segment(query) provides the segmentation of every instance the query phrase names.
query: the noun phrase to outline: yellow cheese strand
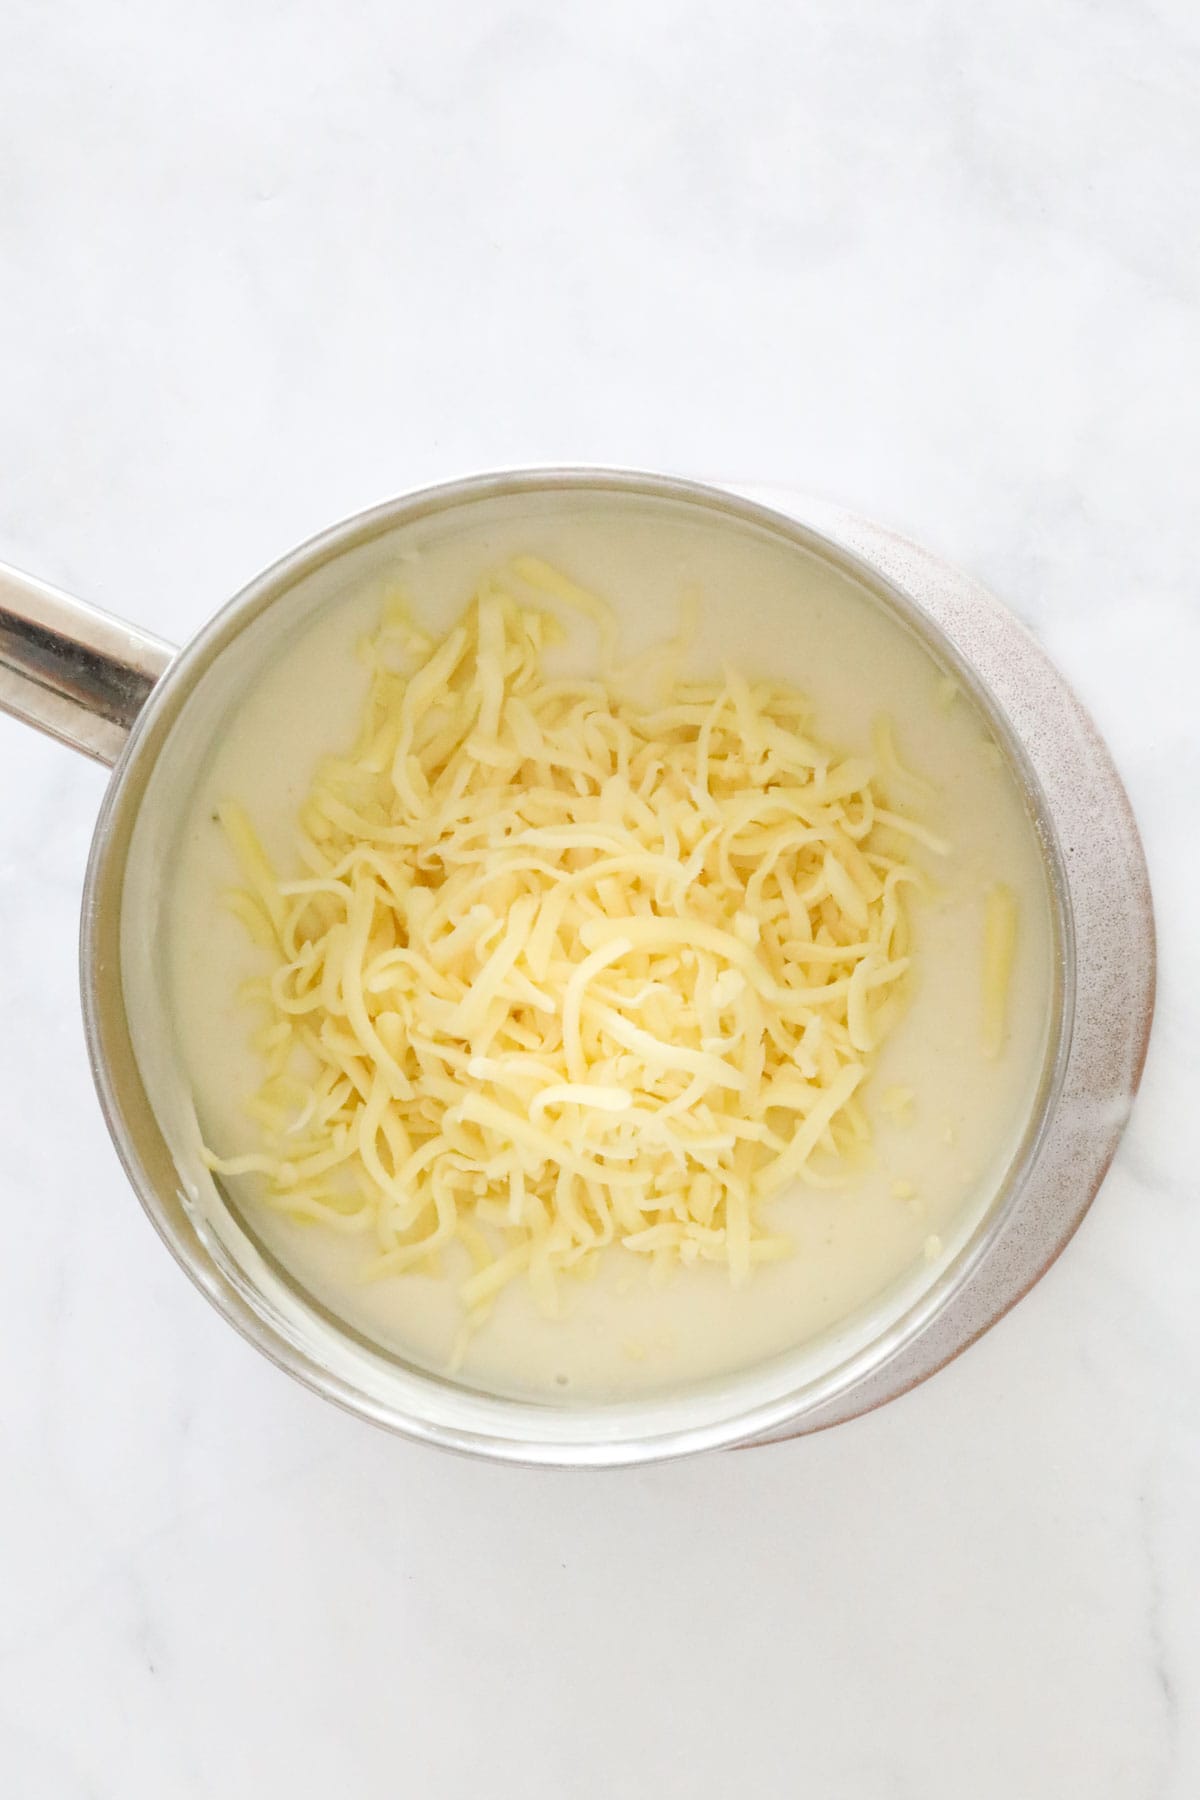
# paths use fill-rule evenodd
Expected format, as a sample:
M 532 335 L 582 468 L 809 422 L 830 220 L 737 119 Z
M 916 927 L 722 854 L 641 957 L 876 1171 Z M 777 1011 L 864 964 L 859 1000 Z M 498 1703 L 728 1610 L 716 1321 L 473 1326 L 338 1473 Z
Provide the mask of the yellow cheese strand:
M 989 890 L 985 904 L 984 934 L 982 1047 L 985 1055 L 992 1059 L 999 1057 L 1004 1045 L 1007 1027 L 1008 995 L 1014 958 L 1017 926 L 1017 904 L 1015 896 L 1007 886 L 997 885 Z

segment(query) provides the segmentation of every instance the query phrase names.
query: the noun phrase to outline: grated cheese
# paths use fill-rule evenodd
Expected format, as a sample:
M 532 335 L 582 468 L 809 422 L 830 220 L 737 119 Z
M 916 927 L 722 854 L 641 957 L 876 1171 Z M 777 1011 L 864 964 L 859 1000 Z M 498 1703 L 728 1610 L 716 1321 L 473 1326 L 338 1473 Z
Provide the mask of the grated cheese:
M 921 879 L 910 850 L 946 848 L 925 826 L 886 805 L 880 775 L 914 791 L 885 723 L 876 733 L 876 760 L 840 756 L 812 738 L 807 702 L 789 686 L 728 671 L 712 683 L 660 678 L 653 707 L 637 699 L 615 670 L 615 619 L 604 602 L 534 557 L 484 581 L 459 625 L 434 645 L 394 607 L 364 649 L 372 679 L 357 744 L 322 763 L 300 812 L 302 876 L 280 881 L 247 817 L 232 800 L 219 813 L 245 882 L 230 903 L 271 962 L 246 996 L 264 1010 L 265 1083 L 248 1107 L 260 1134 L 250 1154 L 207 1158 L 216 1173 L 264 1177 L 268 1205 L 373 1241 L 370 1275 L 439 1270 L 441 1253 L 456 1242 L 470 1260 L 459 1287 L 468 1331 L 481 1324 L 505 1284 L 524 1276 L 547 1313 L 557 1312 L 561 1276 L 587 1274 L 614 1243 L 664 1269 L 722 1263 L 736 1284 L 791 1248 L 765 1224 L 764 1203 L 791 1181 L 830 1186 L 861 1151 L 867 1124 L 856 1097 L 902 1004 L 911 950 L 906 895 Z M 560 630 L 545 598 L 584 615 L 599 633 L 604 680 L 551 679 L 543 663 Z

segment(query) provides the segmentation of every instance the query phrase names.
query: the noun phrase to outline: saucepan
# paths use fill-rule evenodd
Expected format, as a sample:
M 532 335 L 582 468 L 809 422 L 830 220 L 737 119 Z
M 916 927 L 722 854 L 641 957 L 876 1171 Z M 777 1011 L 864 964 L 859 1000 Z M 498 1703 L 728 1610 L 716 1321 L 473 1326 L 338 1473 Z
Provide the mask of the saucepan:
M 181 650 L 13 570 L 0 569 L 0 706 L 113 769 L 92 844 L 81 919 L 81 1002 L 94 1078 L 115 1148 L 151 1222 L 186 1273 L 231 1324 L 280 1367 L 349 1411 L 419 1440 L 499 1460 L 572 1466 L 628 1464 L 809 1432 L 894 1398 L 950 1359 L 999 1317 L 1053 1260 L 1082 1217 L 1114 1152 L 1142 1067 L 1154 995 L 1153 924 L 1142 849 L 1121 783 L 1095 727 L 1034 641 L 988 593 L 914 546 L 834 510 L 656 476 L 611 471 L 546 469 L 480 476 L 410 494 L 343 522 L 285 556 L 240 592 Z M 146 1018 L 155 1008 L 162 907 L 180 806 L 222 727 L 244 672 L 344 593 L 383 571 L 405 533 L 426 520 L 445 530 L 539 497 L 577 498 L 600 494 L 691 509 L 713 523 L 768 533 L 852 583 L 918 637 L 978 706 L 1022 793 L 1043 851 L 1054 933 L 1054 995 L 1044 1065 L 1025 1133 L 978 1224 L 950 1262 L 788 1358 L 687 1390 L 600 1405 L 536 1403 L 491 1394 L 409 1364 L 357 1335 L 299 1287 L 256 1240 L 235 1209 L 200 1193 L 169 1114 L 171 1085 L 182 1090 L 166 1039 L 148 1049 Z

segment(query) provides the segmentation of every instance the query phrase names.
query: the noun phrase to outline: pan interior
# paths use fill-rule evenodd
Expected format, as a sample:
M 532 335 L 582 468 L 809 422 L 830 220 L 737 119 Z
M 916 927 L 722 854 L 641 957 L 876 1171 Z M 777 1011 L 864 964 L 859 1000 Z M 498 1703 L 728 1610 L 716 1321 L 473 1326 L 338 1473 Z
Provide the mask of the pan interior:
M 192 681 L 149 780 L 132 841 L 123 900 L 123 973 L 128 1016 L 141 1077 L 170 1151 L 186 1210 L 219 1270 L 281 1337 L 382 1408 L 494 1429 L 498 1407 L 517 1436 L 530 1413 L 568 1441 L 729 1418 L 749 1406 L 828 1384 L 860 1359 L 882 1352 L 961 1279 L 991 1232 L 1032 1145 L 1056 1047 L 1059 944 L 1034 794 L 999 721 L 946 651 L 853 570 L 773 527 L 693 499 L 599 488 L 488 494 L 376 527 L 251 593 L 192 650 Z M 882 702 L 910 761 L 948 793 L 966 877 L 990 870 L 1020 889 L 1024 909 L 1012 1067 L 979 1075 L 979 1116 L 990 1109 L 994 1130 L 973 1133 L 957 991 L 974 925 L 964 916 L 962 944 L 922 984 L 877 1085 L 911 1072 L 915 1045 L 928 1065 L 916 1138 L 881 1135 L 881 1171 L 872 1195 L 783 1202 L 804 1251 L 789 1272 L 760 1271 L 742 1320 L 720 1280 L 706 1283 L 699 1307 L 647 1292 L 606 1332 L 602 1315 L 617 1299 L 605 1278 L 565 1333 L 511 1307 L 511 1317 L 453 1381 L 444 1376 L 448 1298 L 397 1283 L 365 1290 L 311 1230 L 284 1228 L 246 1193 L 213 1182 L 199 1157 L 200 1143 L 236 1129 L 232 1110 L 249 1083 L 243 1025 L 203 996 L 226 991 L 244 948 L 216 901 L 229 878 L 213 845 L 212 801 L 234 780 L 281 858 L 287 803 L 302 793 L 316 752 L 344 740 L 357 700 L 353 678 L 328 678 L 378 608 L 380 583 L 400 572 L 421 616 L 445 624 L 482 568 L 525 548 L 558 560 L 618 603 L 630 649 L 673 629 L 680 585 L 699 581 L 705 627 L 694 654 L 707 669 L 727 658 L 753 675 L 778 671 L 813 693 L 821 736 L 850 750 L 861 747 Z M 821 1246 L 840 1229 L 856 1247 L 861 1280 L 838 1286 Z M 279 755 L 263 756 L 262 696 L 269 692 Z M 891 1190 L 927 1170 L 916 1213 Z M 880 1256 L 880 1237 L 908 1246 L 904 1258 Z M 627 1346 L 657 1332 L 649 1355 L 630 1357 Z

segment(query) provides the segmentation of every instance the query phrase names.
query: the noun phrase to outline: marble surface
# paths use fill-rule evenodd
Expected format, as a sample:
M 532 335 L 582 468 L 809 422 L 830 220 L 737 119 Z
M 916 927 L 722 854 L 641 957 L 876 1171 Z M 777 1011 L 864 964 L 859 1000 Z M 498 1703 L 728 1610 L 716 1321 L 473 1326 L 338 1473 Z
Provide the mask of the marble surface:
M 0 720 L 0 1086 L 6 1147 L 0 1268 L 0 1785 L 15 1800 L 257 1800 L 260 1795 L 628 1800 L 808 1793 L 830 1800 L 1184 1800 L 1200 1791 L 1200 1220 L 1193 1033 L 1200 1020 L 1200 943 L 1193 901 L 1200 609 L 1193 544 L 1200 385 L 1200 16 L 1186 0 L 749 4 L 361 5 L 8 1 L 0 40 L 0 555 L 177 639 L 270 558 L 329 520 L 415 483 L 489 465 L 562 459 L 658 466 L 827 494 L 959 560 L 1005 596 L 1074 680 L 1107 732 L 1143 823 L 1161 926 L 1161 1008 L 1140 1104 L 1120 1158 L 1080 1236 L 1035 1293 L 960 1362 L 891 1408 L 816 1439 L 632 1474 L 570 1478 L 477 1466 L 387 1439 L 311 1398 L 241 1344 L 172 1267 L 125 1186 L 92 1098 L 74 987 L 75 910 L 103 772 Z

